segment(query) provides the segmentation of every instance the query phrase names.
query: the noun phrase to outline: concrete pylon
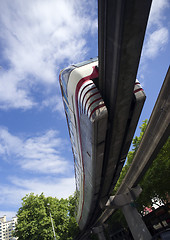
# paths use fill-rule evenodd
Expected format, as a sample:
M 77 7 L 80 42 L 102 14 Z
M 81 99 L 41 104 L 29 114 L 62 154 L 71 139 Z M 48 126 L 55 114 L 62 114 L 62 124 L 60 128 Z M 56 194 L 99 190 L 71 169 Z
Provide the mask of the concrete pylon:
M 105 234 L 104 233 L 104 229 L 102 225 L 98 226 L 93 228 L 93 232 L 97 234 L 99 239 L 100 240 L 106 240 Z
M 129 189 L 124 193 L 113 196 L 111 196 L 106 204 L 106 208 L 111 208 L 115 209 L 117 208 L 121 209 L 125 217 L 130 230 L 135 240 L 151 240 L 152 237 L 143 220 L 141 216 L 135 207 L 136 206 L 132 206 L 132 205 L 134 201 L 139 195 L 142 191 L 142 190 L 139 185 L 137 187 Z
M 124 215 L 128 224 L 130 230 L 132 234 L 134 239 L 137 240 L 151 240 L 151 235 L 144 222 L 141 216 L 135 207 L 130 205 L 129 203 L 121 208 Z

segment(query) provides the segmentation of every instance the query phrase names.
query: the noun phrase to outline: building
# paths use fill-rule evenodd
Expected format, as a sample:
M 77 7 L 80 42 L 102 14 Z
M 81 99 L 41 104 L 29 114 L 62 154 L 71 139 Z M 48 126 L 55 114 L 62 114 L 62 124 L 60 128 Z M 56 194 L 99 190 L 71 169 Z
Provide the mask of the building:
M 15 225 L 17 221 L 17 217 L 13 217 L 11 221 L 6 221 L 6 216 L 2 216 L 4 217 L 0 217 L 0 240 L 14 240 L 18 239 L 14 237 L 13 238 L 12 233 L 15 229 Z

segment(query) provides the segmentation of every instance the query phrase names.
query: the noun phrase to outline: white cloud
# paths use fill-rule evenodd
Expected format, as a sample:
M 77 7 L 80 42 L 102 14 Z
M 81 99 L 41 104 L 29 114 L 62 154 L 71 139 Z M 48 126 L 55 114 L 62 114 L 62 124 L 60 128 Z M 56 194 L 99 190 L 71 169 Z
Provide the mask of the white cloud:
M 6 159 L 12 154 L 10 153 L 15 153 L 20 152 L 20 151 L 22 147 L 22 140 L 21 140 L 17 137 L 10 134 L 7 129 L 3 128 L 0 128 L 0 155 L 2 155 Z
M 94 35 L 97 31 L 98 33 L 98 19 L 94 19 L 96 20 L 92 21 L 91 26 L 91 34 Z
M 0 70 L 0 107 L 1 109 L 16 108 L 29 109 L 36 105 L 36 104 L 32 98 L 29 95 L 27 88 L 23 86 L 21 88 L 20 84 L 22 80 L 22 76 L 15 71 L 15 70 L 12 69 L 6 72 L 2 70 Z
M 9 133 L 7 129 L 0 128 L 0 154 L 2 158 L 8 161 L 13 161 L 17 164 L 24 170 L 25 170 L 37 173 L 50 174 L 65 174 L 69 173 L 70 169 L 70 163 L 62 156 L 64 151 L 67 149 L 67 142 L 62 139 L 58 137 L 58 132 L 53 130 L 48 130 L 45 134 L 34 137 L 32 137 L 25 139 L 20 138 Z
M 57 178 L 53 177 L 49 178 L 37 178 L 25 179 L 17 177 L 11 177 L 10 180 L 10 185 L 5 185 L 1 184 L 0 187 L 0 193 L 1 191 L 0 200 L 0 205 L 1 205 L 5 208 L 9 207 L 10 206 L 14 208 L 19 208 L 21 205 L 21 200 L 26 194 L 30 194 L 32 191 L 35 195 L 38 194 L 38 195 L 43 192 L 46 197 L 50 196 L 55 197 L 59 198 L 57 199 L 64 198 L 68 198 L 69 196 L 74 194 L 75 188 L 75 182 L 74 177 L 66 178 Z M 11 217 L 15 216 L 15 212 L 10 212 L 4 211 L 0 209 L 0 213 L 3 217 L 3 215 L 8 215 L 6 216 Z
M 11 4 L 11 0 L 1 0 L 1 9 L 0 22 L 1 28 L 0 37 L 3 48 L 3 59 L 8 62 L 8 70 L 3 71 L 3 80 L 1 77 L 0 92 L 4 92 L 0 98 L 0 108 L 21 108 L 28 109 L 35 106 L 35 101 L 31 96 L 31 90 L 37 84 L 43 84 L 47 85 L 56 84 L 56 67 L 60 69 L 60 64 L 67 60 L 67 62 L 76 62 L 85 58 L 87 52 L 86 39 L 85 35 L 93 29 L 95 28 L 91 22 L 95 22 L 93 14 L 90 16 L 85 9 L 87 5 L 86 1 L 70 1 L 66 0 L 60 1 L 55 1 L 39 0 L 22 1 L 16 0 Z M 93 9 L 90 10 L 93 13 Z
M 43 192 L 46 196 L 50 196 L 60 198 L 66 198 L 74 193 L 75 189 L 75 181 L 74 177 L 70 178 L 53 178 L 35 179 L 37 178 L 29 179 L 14 178 L 16 177 L 12 178 L 11 177 L 11 182 L 18 188 L 24 189 L 25 192 L 30 193 L 32 192 L 36 194 L 40 194 Z
M 165 18 L 163 14 L 164 10 L 168 8 L 169 8 L 169 1 L 167 0 L 153 0 L 152 3 L 149 19 L 148 26 L 149 28 L 153 26 L 154 25 L 158 25 L 156 26 L 161 27 L 162 25 L 162 21 L 166 19 Z
M 68 161 L 63 155 L 67 153 L 67 142 L 59 137 L 57 131 L 50 130 L 43 134 L 27 138 L 12 135 L 6 128 L 0 127 L 0 154 L 1 160 L 8 161 L 7 163 L 10 167 L 17 166 L 17 172 L 9 170 L 9 175 L 6 175 L 0 185 L 0 210 L 4 216 L 2 206 L 9 210 L 9 205 L 12 209 L 21 206 L 21 199 L 27 194 L 31 193 L 40 194 L 43 192 L 46 196 L 50 196 L 60 198 L 66 198 L 74 193 L 75 189 L 75 183 L 73 169 L 73 163 Z M 5 215 L 10 215 L 5 211 Z
M 161 50 L 164 49 L 164 48 L 168 41 L 168 37 L 169 33 L 168 34 L 168 29 L 164 27 L 163 27 L 159 29 L 150 34 L 147 41 L 145 46 L 144 57 L 147 58 L 151 58 L 151 59 L 156 57 Z
M 24 189 L 20 188 L 19 188 L 14 185 L 1 184 L 0 187 L 0 193 L 1 191 L 0 200 L 0 206 L 3 206 L 5 209 L 7 206 L 9 210 L 9 206 L 14 207 L 19 206 L 20 202 L 21 204 L 21 199 L 26 195 L 26 191 Z
M 48 98 L 43 100 L 42 103 L 42 108 L 44 107 L 48 107 L 52 109 L 53 113 L 54 111 L 58 111 L 61 115 L 65 117 L 64 108 L 62 98 L 60 94 L 60 96 L 56 95 L 57 96 L 48 97 Z
M 164 19 L 165 21 L 164 12 L 170 5 L 168 1 L 166 0 L 154 0 L 152 3 L 151 10 L 149 18 L 148 23 L 145 40 L 142 52 L 142 63 L 148 59 L 152 59 L 156 57 L 165 47 L 168 42 L 169 33 L 168 29 L 165 25 Z

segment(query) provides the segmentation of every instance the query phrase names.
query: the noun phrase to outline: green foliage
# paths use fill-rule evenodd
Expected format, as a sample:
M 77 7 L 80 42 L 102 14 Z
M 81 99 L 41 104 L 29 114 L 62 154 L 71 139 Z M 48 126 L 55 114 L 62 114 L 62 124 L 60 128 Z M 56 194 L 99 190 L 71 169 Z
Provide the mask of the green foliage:
M 142 125 L 140 127 L 141 130 L 140 135 L 138 138 L 137 136 L 133 139 L 132 144 L 132 151 L 129 151 L 127 157 L 127 161 L 121 172 L 120 176 L 118 180 L 114 189 L 114 194 L 116 193 L 124 178 L 129 168 L 130 167 L 136 152 L 139 147 L 141 141 L 144 133 L 147 126 L 147 124 L 148 120 L 146 120 L 148 119 L 144 120 Z
M 161 202 L 166 202 L 168 201 L 168 197 L 170 194 L 170 183 L 169 185 L 170 179 L 170 139 L 169 137 L 167 141 L 165 144 L 162 148 L 150 167 L 141 181 L 140 184 L 143 190 L 137 201 L 137 203 L 139 210 L 143 210 L 144 206 L 148 206 L 152 205 L 154 199 L 159 199 L 163 201 Z M 132 162 L 136 152 L 139 147 L 141 141 L 144 133 L 147 126 L 147 120 L 145 120 L 140 128 L 141 129 L 140 136 L 134 138 L 132 144 L 133 146 L 131 151 L 128 152 L 126 165 L 123 168 L 117 183 L 114 190 L 114 193 L 116 193 Z
M 154 198 L 157 202 L 158 199 L 165 203 L 167 202 L 170 195 L 170 136 L 158 154 L 150 167 L 143 178 L 140 183 L 139 183 L 143 190 L 136 202 L 136 205 L 139 211 L 143 211 L 146 206 L 152 206 Z M 141 129 L 140 136 L 134 138 L 132 143 L 133 145 L 132 151 L 129 151 L 126 164 L 123 168 L 117 183 L 114 190 L 114 194 L 116 193 L 132 162 L 136 152 L 139 147 L 143 135 L 147 126 L 147 120 L 145 120 L 140 128 Z M 126 228 L 126 223 L 123 215 L 121 211 L 117 210 L 110 218 L 108 221 L 109 226 L 118 228 L 119 223 Z
M 143 190 L 137 202 L 140 207 L 140 210 L 143 210 L 143 206 L 148 206 L 152 205 L 154 199 L 157 201 L 159 198 L 163 203 L 168 202 L 168 197 L 170 194 L 170 142 L 170 136 L 167 141 L 162 148 L 143 178 L 140 183 L 141 186 Z
M 66 239 L 71 240 L 77 234 L 78 228 L 74 216 L 75 201 L 75 197 L 70 196 L 69 199 L 60 199 L 49 197 L 46 198 L 43 193 L 39 196 L 32 193 L 25 196 L 22 200 L 22 207 L 18 211 L 17 215 L 18 219 L 14 235 L 20 240 L 39 240 L 37 239 L 50 240 L 54 238 L 50 216 L 50 212 L 51 212 L 57 240 L 64 240 Z

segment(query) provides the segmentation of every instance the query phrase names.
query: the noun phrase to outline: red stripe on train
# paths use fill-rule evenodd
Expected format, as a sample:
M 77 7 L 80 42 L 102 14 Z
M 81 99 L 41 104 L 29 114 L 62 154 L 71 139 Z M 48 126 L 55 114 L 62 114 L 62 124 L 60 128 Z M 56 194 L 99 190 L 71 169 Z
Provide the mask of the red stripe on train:
M 97 92 L 96 92 L 89 96 L 87 100 L 86 101 L 84 108 L 84 114 L 85 112 L 86 106 L 89 99 L 94 96 L 100 93 L 99 92 L 98 90 Z
M 140 91 L 143 91 L 143 89 L 141 88 L 134 90 L 134 93 L 136 93 Z
M 78 83 L 76 87 L 75 97 L 76 107 L 77 116 L 78 124 L 79 135 L 80 143 L 81 152 L 82 158 L 83 174 L 83 200 L 81 212 L 80 218 L 79 219 L 79 223 L 82 217 L 83 210 L 84 204 L 84 190 L 85 178 L 84 165 L 82 151 L 82 144 L 81 140 L 80 123 L 79 115 L 78 104 L 78 94 L 81 87 L 84 83 L 94 78 L 97 78 L 98 76 L 98 72 L 96 68 L 94 67 L 93 66 L 93 70 L 92 74 L 81 79 Z
M 83 87 L 83 89 L 81 91 L 79 99 L 80 100 L 83 92 L 85 88 L 93 84 L 91 81 L 90 83 Z M 83 85 L 83 84 L 82 83 L 82 85 Z
M 91 103 L 88 107 L 87 112 L 87 116 L 89 111 L 89 110 L 92 105 L 96 102 L 102 99 L 101 95 L 98 99 L 96 99 L 92 102 Z
M 92 115 L 96 110 L 105 106 L 105 104 L 100 104 L 102 105 L 99 105 L 95 108 L 93 110 L 90 115 L 90 119 Z
M 83 108 L 83 104 L 85 97 L 87 94 L 88 93 L 92 90 L 96 89 L 96 86 L 93 87 L 86 92 L 83 97 L 82 102 L 82 106 Z M 82 112 L 83 112 L 83 111 L 82 110 Z

